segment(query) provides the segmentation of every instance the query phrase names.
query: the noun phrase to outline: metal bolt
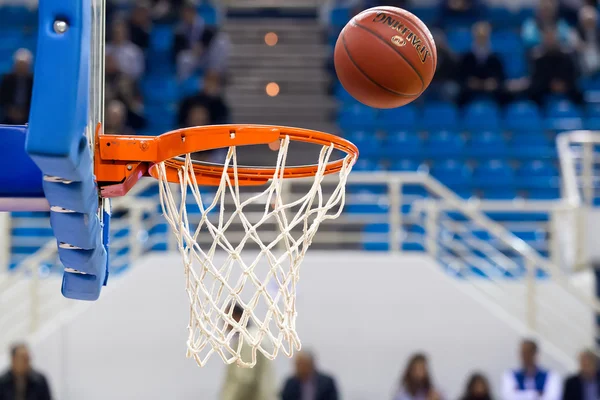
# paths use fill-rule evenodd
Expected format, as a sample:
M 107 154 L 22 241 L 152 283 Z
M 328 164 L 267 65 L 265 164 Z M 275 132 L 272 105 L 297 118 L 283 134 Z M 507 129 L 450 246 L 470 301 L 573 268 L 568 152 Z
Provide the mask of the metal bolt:
M 131 166 L 133 165 L 127 165 L 127 170 L 130 171 L 131 171 L 133 167 Z
M 60 20 L 56 20 L 53 25 L 54 30 L 56 33 L 63 34 L 67 31 L 69 26 L 68 25 L 66 21 Z

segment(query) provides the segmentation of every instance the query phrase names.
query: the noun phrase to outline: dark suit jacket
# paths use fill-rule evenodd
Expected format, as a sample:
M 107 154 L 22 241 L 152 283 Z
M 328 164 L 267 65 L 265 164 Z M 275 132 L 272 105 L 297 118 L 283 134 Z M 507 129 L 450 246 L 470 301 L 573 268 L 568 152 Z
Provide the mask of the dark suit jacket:
M 583 381 L 579 375 L 573 375 L 566 379 L 565 381 L 563 393 L 563 400 L 585 400 L 584 395 L 584 388 Z M 596 379 L 597 393 L 600 398 L 600 372 Z
M 0 82 L 0 108 L 5 109 L 15 104 L 17 96 L 18 82 L 18 78 L 13 72 L 5 75 Z M 33 85 L 33 78 L 31 74 L 28 77 L 24 78 L 25 99 L 25 103 L 21 106 L 25 108 L 26 115 L 28 115 L 31 102 L 31 98 Z M 22 124 L 27 122 L 27 120 L 23 121 L 13 121 L 7 120 L 6 123 L 17 124 Z
M 26 400 L 51 400 L 50 389 L 45 377 L 41 374 L 32 370 L 27 378 L 26 393 Z M 13 400 L 16 398 L 14 377 L 10 371 L 0 376 L 0 400 Z
M 323 374 L 317 373 L 315 380 L 315 389 L 316 395 L 314 400 L 338 400 L 339 397 L 334 379 L 331 377 Z M 302 382 L 295 377 L 290 377 L 285 384 L 281 396 L 281 400 L 302 400 Z

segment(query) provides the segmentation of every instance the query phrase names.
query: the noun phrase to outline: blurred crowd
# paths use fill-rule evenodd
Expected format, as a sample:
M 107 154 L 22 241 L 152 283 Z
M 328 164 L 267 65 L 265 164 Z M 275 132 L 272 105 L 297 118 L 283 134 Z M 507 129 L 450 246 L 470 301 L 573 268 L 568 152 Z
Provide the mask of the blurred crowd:
M 590 350 L 583 350 L 579 356 L 579 370 L 563 380 L 559 374 L 541 365 L 538 359 L 538 344 L 533 340 L 524 338 L 519 347 L 520 364 L 515 368 L 508 367 L 501 379 L 501 387 L 493 390 L 486 375 L 480 372 L 474 372 L 466 378 L 463 392 L 457 400 L 491 400 L 498 398 L 506 400 L 597 400 L 600 396 L 600 374 L 596 355 Z M 334 376 L 321 370 L 314 353 L 305 350 L 298 353 L 294 359 L 294 373 L 286 379 L 281 387 L 277 385 L 272 363 L 261 354 L 257 355 L 257 365 L 253 368 L 240 368 L 234 364 L 228 365 L 219 400 L 340 400 L 339 390 Z M 28 347 L 23 344 L 16 344 L 10 348 L 11 368 L 0 376 L 0 400 L 51 400 L 49 385 L 44 375 L 32 368 Z M 390 397 L 393 400 L 448 400 L 443 387 L 435 380 L 428 357 L 423 353 L 415 353 L 409 359 L 400 374 Z
M 124 7 L 109 0 L 107 4 L 107 35 L 105 69 L 105 133 L 125 134 L 163 133 L 154 131 L 149 125 L 149 114 L 146 97 L 154 88 L 144 83 L 151 78 L 155 81 L 174 79 L 181 84 L 193 78 L 194 86 L 172 101 L 166 100 L 165 108 L 178 107 L 176 121 L 168 129 L 229 122 L 229 109 L 223 97 L 229 56 L 229 44 L 227 36 L 218 27 L 206 23 L 198 11 L 199 2 L 189 0 L 167 0 L 135 1 Z M 14 54 L 13 69 L 0 79 L 0 122 L 8 124 L 25 124 L 28 120 L 33 82 L 33 53 L 23 47 Z M 154 32 L 157 28 L 170 34 L 167 38 L 170 42 L 165 47 L 169 54 L 157 54 L 161 52 L 153 48 Z M 157 98 L 160 94 L 152 93 Z
M 512 101 L 530 99 L 540 104 L 552 99 L 567 99 L 579 105 L 585 100 L 578 82 L 580 78 L 597 77 L 600 70 L 600 30 L 597 0 L 539 0 L 533 14 L 524 20 L 521 26 L 513 30 L 520 35 L 526 65 L 523 77 L 508 73 L 505 58 L 495 50 L 491 40 L 496 28 L 488 21 L 487 4 L 482 0 L 441 0 L 432 22 L 428 22 L 437 44 L 438 66 L 432 85 L 426 93 L 425 99 L 448 100 L 463 104 L 482 99 L 492 99 L 502 104 Z M 453 49 L 446 36 L 447 31 L 471 26 L 472 42 L 467 49 Z M 422 6 L 418 1 L 404 0 L 362 0 L 353 2 L 355 13 L 367 7 L 383 5 L 392 5 L 407 8 Z M 499 25 L 510 25 L 506 20 Z M 516 56 L 522 56 L 514 48 Z

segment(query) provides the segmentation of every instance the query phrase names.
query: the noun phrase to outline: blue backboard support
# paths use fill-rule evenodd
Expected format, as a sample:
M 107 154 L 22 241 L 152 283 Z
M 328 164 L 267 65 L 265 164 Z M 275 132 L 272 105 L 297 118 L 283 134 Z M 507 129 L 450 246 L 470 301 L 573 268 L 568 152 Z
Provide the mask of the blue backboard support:
M 66 297 L 83 300 L 96 300 L 108 276 L 108 260 L 107 251 L 110 211 L 108 202 L 99 198 L 93 170 L 93 140 L 96 126 L 102 122 L 103 112 L 104 36 L 104 0 L 45 0 L 39 2 L 39 32 L 34 74 L 35 75 L 29 127 L 0 126 L 0 135 L 10 140 L 11 146 L 1 146 L 0 155 L 5 163 L 13 168 L 14 178 L 4 172 L 0 174 L 0 184 L 5 192 L 0 197 L 41 197 L 41 188 L 50 207 L 52 228 L 58 243 L 60 259 L 65 268 L 62 291 Z M 17 211 L 19 206 L 11 209 Z

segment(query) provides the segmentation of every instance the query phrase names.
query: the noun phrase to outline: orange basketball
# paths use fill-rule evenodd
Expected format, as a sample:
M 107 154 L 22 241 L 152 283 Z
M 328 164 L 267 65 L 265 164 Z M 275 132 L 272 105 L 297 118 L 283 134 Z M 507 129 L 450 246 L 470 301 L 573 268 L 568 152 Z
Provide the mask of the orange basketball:
M 344 28 L 340 34 L 335 47 L 334 59 L 337 76 L 345 89 L 360 102 L 375 108 L 395 108 L 409 103 L 421 95 L 431 82 L 436 69 L 437 57 L 436 47 L 430 31 L 420 19 L 408 11 L 394 7 L 375 7 L 364 11 L 355 16 Z

